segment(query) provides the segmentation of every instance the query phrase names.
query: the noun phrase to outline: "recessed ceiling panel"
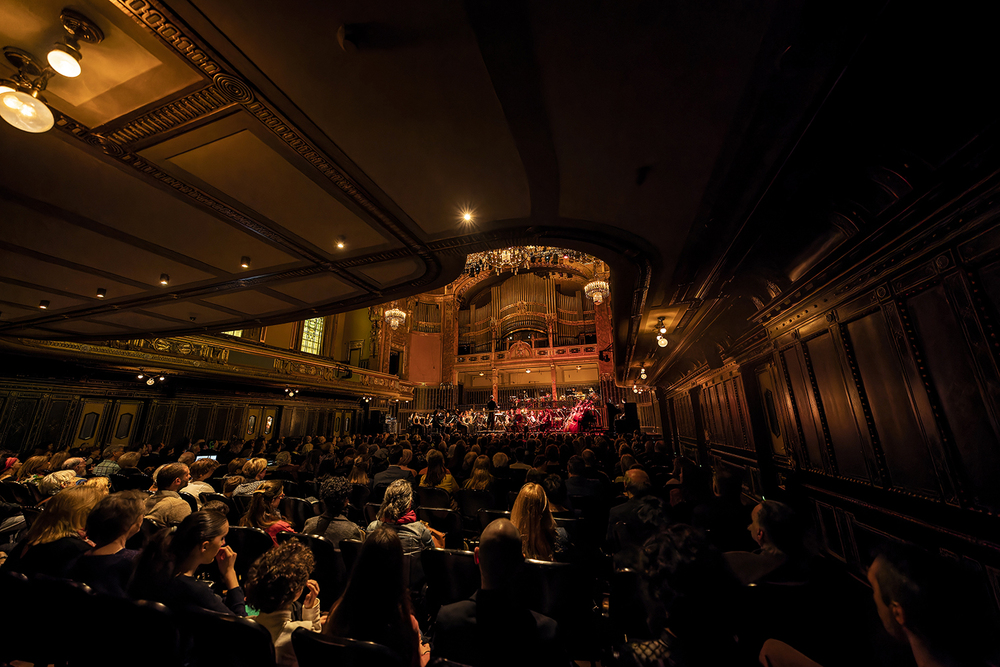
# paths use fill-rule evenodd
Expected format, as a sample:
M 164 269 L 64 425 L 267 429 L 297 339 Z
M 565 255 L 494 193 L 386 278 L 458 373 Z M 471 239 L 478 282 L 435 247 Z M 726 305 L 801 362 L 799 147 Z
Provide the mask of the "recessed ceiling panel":
M 289 163 L 250 131 L 245 130 L 171 157 L 169 161 L 211 186 L 243 203 L 323 250 L 335 255 L 337 236 L 346 236 L 352 252 L 384 245 L 387 239 L 348 210 L 330 194 Z
M 120 297 L 133 295 L 145 290 L 128 284 L 114 281 L 98 275 L 56 265 L 19 254 L 0 249 L 0 275 L 12 277 L 21 281 L 44 287 L 52 287 L 87 298 L 96 297 L 97 289 L 102 288 L 106 290 L 106 300 L 111 301 Z
M 154 306 L 146 306 L 142 309 L 147 312 L 160 314 L 181 320 L 189 321 L 194 325 L 214 323 L 231 320 L 235 317 L 228 313 L 206 307 L 201 305 L 188 302 L 176 302 L 167 304 Z M 192 322 L 191 318 L 195 318 Z
M 330 275 L 321 275 L 293 282 L 272 286 L 273 290 L 309 303 L 322 303 L 342 298 L 347 295 L 359 292 L 358 288 Z
M 473 206 L 479 221 L 526 218 L 530 211 L 527 177 L 462 3 L 449 0 L 311 3 L 310 12 L 276 11 L 272 2 L 243 2 L 236 13 L 230 0 L 198 0 L 194 3 L 313 121 L 429 235 L 456 233 L 460 207 Z M 338 25 L 359 25 L 362 40 L 356 51 L 344 52 L 333 37 Z
M 171 322 L 168 320 L 132 311 L 121 311 L 119 312 L 111 313 L 94 316 L 88 319 L 97 322 L 106 322 L 127 327 L 133 328 L 139 331 L 152 331 L 183 327 L 183 324 Z
M 251 316 L 290 309 L 288 303 L 253 290 L 247 290 L 239 292 L 204 298 L 204 301 L 217 304 L 246 313 Z
M 415 259 L 401 259 L 370 265 L 358 270 L 358 272 L 384 286 L 395 284 L 406 278 L 412 279 L 421 276 L 423 269 L 422 263 Z
M 159 289 L 159 278 L 162 272 L 168 274 L 171 286 L 208 279 L 213 275 L 82 228 L 74 226 L 9 201 L 5 206 L 5 216 L 8 223 L 4 225 L 4 234 L 0 241 L 19 246 L 77 264 L 92 267 L 100 267 L 104 270 Z M 5 267 L 0 266 L 0 275 L 8 273 Z
M 81 41 L 82 73 L 74 79 L 55 75 L 49 83 L 45 95 L 52 106 L 89 127 L 95 127 L 136 109 L 149 104 L 198 81 L 201 77 L 173 53 L 109 2 L 82 2 L 71 4 L 72 8 L 84 14 L 100 28 L 106 38 L 96 46 Z M 43 66 L 48 51 L 55 40 L 65 34 L 59 18 L 61 10 L 69 4 L 63 0 L 11 0 L 0 4 L 0 39 L 3 45 L 10 45 L 29 51 Z M 6 75 L 10 69 L 5 60 L 1 66 Z
M 66 140 L 56 130 L 40 135 L 30 135 L 0 122 L 0 144 L 18 160 L 0 160 L 0 182 L 2 186 L 70 213 L 69 221 L 76 221 L 72 214 L 82 215 L 78 225 L 92 220 L 124 233 L 189 256 L 198 261 L 226 272 L 240 272 L 239 261 L 242 256 L 251 256 L 255 268 L 285 264 L 298 259 L 264 241 L 253 233 L 223 221 L 213 215 L 192 206 L 190 201 L 143 182 L 137 175 L 108 164 Z
M 77 307 L 87 304 L 87 300 L 80 298 L 75 298 L 53 293 L 40 289 L 36 289 L 0 282 L 0 300 L 29 307 L 39 305 L 41 301 L 45 300 L 49 301 L 48 308 L 44 310 L 39 307 L 38 312 L 42 314 L 68 308 Z

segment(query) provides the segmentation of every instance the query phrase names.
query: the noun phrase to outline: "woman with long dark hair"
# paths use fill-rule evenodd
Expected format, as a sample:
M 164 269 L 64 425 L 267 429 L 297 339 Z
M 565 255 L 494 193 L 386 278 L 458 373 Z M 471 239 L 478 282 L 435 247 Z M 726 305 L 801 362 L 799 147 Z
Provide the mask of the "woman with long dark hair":
M 267 532 L 277 546 L 276 534 L 283 532 L 293 532 L 292 526 L 281 514 L 279 508 L 280 502 L 286 496 L 283 492 L 283 482 L 279 480 L 267 480 L 252 493 L 250 503 L 245 514 L 240 521 L 240 526 L 258 528 Z
M 458 485 L 454 478 L 445 467 L 443 454 L 435 449 L 431 449 L 427 454 L 427 469 L 425 474 L 420 481 L 420 486 L 441 488 L 451 493 L 453 493 L 458 490 Z
M 174 529 L 163 529 L 156 534 L 140 555 L 130 593 L 133 598 L 157 600 L 166 604 L 175 610 L 198 608 L 246 617 L 244 594 L 239 585 L 235 571 L 236 553 L 224 543 L 229 530 L 229 523 L 221 513 L 202 510 L 190 514 Z M 194 578 L 200 566 L 210 564 L 213 560 L 217 563 L 221 576 L 225 602 L 214 594 L 209 587 Z
M 378 527 L 370 533 L 362 546 L 346 589 L 331 609 L 323 631 L 327 634 L 381 644 L 396 652 L 402 659 L 402 664 L 412 667 L 421 667 L 430 661 L 429 647 L 420 644 L 419 626 L 413 614 L 404 577 L 404 557 L 401 543 L 395 532 L 385 527 Z

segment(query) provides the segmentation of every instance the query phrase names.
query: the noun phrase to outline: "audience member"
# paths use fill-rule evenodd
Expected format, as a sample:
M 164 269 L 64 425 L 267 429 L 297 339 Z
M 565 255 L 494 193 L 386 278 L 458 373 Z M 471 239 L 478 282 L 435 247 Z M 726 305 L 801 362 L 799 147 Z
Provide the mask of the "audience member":
M 195 461 L 190 467 L 191 481 L 179 491 L 189 494 L 196 499 L 198 508 L 201 509 L 202 502 L 200 497 L 202 493 L 215 493 L 215 488 L 210 484 L 206 480 L 212 476 L 218 467 L 218 463 L 214 460 L 207 458 L 203 458 Z
M 802 581 L 808 579 L 809 556 L 800 522 L 789 506 L 777 501 L 765 500 L 752 509 L 751 523 L 748 527 L 751 536 L 760 548 L 753 552 L 726 552 L 726 560 L 743 585 L 765 581 L 777 582 Z
M 103 498 L 90 513 L 86 522 L 86 537 L 95 546 L 80 557 L 70 571 L 70 578 L 88 584 L 96 593 L 125 597 L 139 551 L 125 548 L 126 541 L 140 530 L 145 512 L 144 493 L 137 491 L 121 491 Z
M 292 632 L 301 626 L 315 632 L 322 632 L 318 583 L 308 577 L 315 567 L 314 558 L 308 547 L 293 539 L 270 550 L 258 558 L 249 569 L 246 587 L 246 602 L 260 613 L 251 619 L 268 629 L 275 649 L 277 667 L 296 667 L 298 662 L 291 643 Z M 301 606 L 301 620 L 293 620 L 293 605 L 304 592 L 305 596 Z
M 423 523 L 418 520 L 416 514 L 412 509 L 412 488 L 409 482 L 403 479 L 398 479 L 389 485 L 374 521 L 366 528 L 369 535 L 382 526 L 397 534 L 405 554 L 414 554 L 434 546 L 432 533 Z
M 262 485 L 267 469 L 267 459 L 259 457 L 247 460 L 242 469 L 241 474 L 247 481 L 242 484 L 235 489 L 234 495 L 249 495 Z
M 173 530 L 163 529 L 158 532 L 140 555 L 130 593 L 134 599 L 150 599 L 165 603 L 174 611 L 205 609 L 222 613 L 246 616 L 244 597 L 235 572 L 236 553 L 224 543 L 229 530 L 228 520 L 221 514 L 202 510 L 190 514 Z M 209 585 L 195 578 L 198 568 L 213 562 L 217 563 L 223 589 L 224 601 L 214 594 Z
M 87 470 L 87 464 L 86 459 L 79 457 L 72 457 L 65 460 L 61 468 L 63 470 L 68 470 L 73 471 L 76 477 L 85 479 Z
M 294 532 L 292 526 L 281 514 L 279 508 L 281 500 L 285 497 L 282 480 L 267 480 L 251 493 L 250 503 L 240 522 L 241 526 L 258 528 L 265 531 L 277 546 L 277 534 L 284 532 Z
M 597 480 L 586 476 L 586 465 L 582 457 L 573 455 L 569 459 L 566 465 L 568 476 L 565 482 L 568 496 L 582 496 L 595 497 L 600 495 L 601 491 L 601 483 Z
M 77 477 L 74 471 L 70 470 L 60 470 L 47 475 L 37 482 L 37 486 L 39 493 L 45 498 L 56 495 L 64 489 L 77 485 L 82 479 Z
M 426 472 L 421 479 L 420 486 L 441 488 L 452 494 L 458 490 L 458 485 L 455 479 L 444 466 L 444 456 L 439 450 L 430 450 L 427 454 L 427 467 Z
M 96 476 L 108 476 L 119 472 L 120 467 L 117 462 L 124 451 L 124 446 L 120 445 L 112 445 L 105 448 L 102 461 L 93 467 L 93 474 Z
M 323 536 L 337 548 L 344 539 L 364 539 L 364 534 L 356 524 L 345 516 L 352 485 L 343 477 L 331 477 L 322 478 L 320 485 L 320 495 L 325 507 L 324 513 L 320 516 L 308 519 L 303 528 L 302 532 L 307 534 Z
M 401 466 L 404 449 L 398 445 L 392 445 L 388 450 L 387 456 L 388 466 L 385 470 L 375 474 L 372 485 L 389 484 L 397 479 L 405 479 L 412 484 L 416 481 L 413 472 Z
M 706 530 L 715 545 L 722 551 L 737 551 L 754 549 L 754 542 L 750 541 L 746 527 L 751 520 L 752 508 L 742 503 L 742 480 L 735 470 L 720 465 L 713 474 L 712 489 L 712 497 L 694 509 L 692 522 L 695 526 Z
M 126 452 L 120 456 L 117 462 L 120 468 L 117 474 L 125 476 L 132 476 L 142 474 L 138 467 L 141 456 L 139 452 Z
M 624 493 L 628 500 L 625 502 L 610 509 L 607 533 L 607 539 L 611 541 L 614 537 L 615 528 L 617 524 L 622 524 L 619 533 L 623 532 L 627 535 L 636 533 L 634 526 L 641 499 L 651 493 L 652 487 L 648 474 L 641 469 L 625 470 L 624 479 Z
M 245 483 L 245 478 L 239 475 L 228 476 L 223 479 L 223 484 L 222 495 L 223 495 L 231 499 L 236 489 L 241 485 Z
M 470 477 L 464 482 L 463 489 L 483 491 L 492 491 L 494 479 L 490 471 L 490 458 L 485 455 L 481 455 L 475 458 Z
M 156 472 L 154 480 L 158 491 L 145 500 L 146 518 L 161 526 L 171 526 L 179 523 L 191 513 L 190 505 L 178 495 L 179 490 L 187 485 L 191 477 L 187 465 L 180 463 L 171 463 L 163 466 Z
M 569 543 L 565 529 L 559 528 L 552 516 L 548 504 L 548 499 L 542 486 L 532 483 L 526 483 L 518 494 L 511 512 L 511 521 L 522 539 L 522 550 L 525 558 L 549 561 L 555 560 L 556 553 L 566 551 Z
M 659 638 L 654 640 L 629 643 L 621 665 L 688 667 L 713 667 L 739 664 L 734 632 L 739 585 L 722 556 L 701 531 L 685 525 L 675 525 L 651 538 L 644 547 L 646 563 L 645 576 L 651 599 L 659 603 L 650 619 L 650 625 Z
M 434 635 L 434 652 L 440 657 L 474 667 L 499 667 L 509 665 L 536 665 L 540 667 L 565 664 L 556 641 L 557 625 L 551 618 L 529 610 L 513 584 L 524 562 L 521 538 L 512 522 L 499 518 L 486 527 L 475 550 L 475 558 L 480 570 L 481 587 L 470 599 L 443 606 L 437 614 Z
M 409 594 L 404 577 L 403 547 L 396 532 L 384 526 L 374 526 L 361 548 L 345 591 L 331 608 L 324 630 L 326 634 L 377 643 L 386 646 L 398 654 L 403 664 L 409 667 L 424 667 L 430 660 L 430 647 L 420 644 L 420 629 L 411 609 Z M 410 486 L 403 480 L 396 480 L 386 492 L 400 485 Z
M 105 495 L 99 489 L 91 487 L 73 487 L 62 491 L 45 503 L 43 511 L 36 518 L 25 536 L 8 555 L 3 567 L 30 576 L 41 574 L 57 577 L 65 577 L 76 561 L 91 546 L 83 537 L 88 515 Z

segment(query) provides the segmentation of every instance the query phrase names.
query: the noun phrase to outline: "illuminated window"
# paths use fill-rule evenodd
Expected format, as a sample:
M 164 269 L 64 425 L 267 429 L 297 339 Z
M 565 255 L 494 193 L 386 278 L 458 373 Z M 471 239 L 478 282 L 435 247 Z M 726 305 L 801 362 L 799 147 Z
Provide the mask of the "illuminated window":
M 225 334 L 237 337 L 242 337 L 242 330 L 232 330 L 234 331 L 230 331 L 222 332 Z
M 324 318 L 320 317 L 307 320 L 304 321 L 303 326 L 302 340 L 300 348 L 300 351 L 320 355 L 322 348 L 322 341 L 324 329 Z

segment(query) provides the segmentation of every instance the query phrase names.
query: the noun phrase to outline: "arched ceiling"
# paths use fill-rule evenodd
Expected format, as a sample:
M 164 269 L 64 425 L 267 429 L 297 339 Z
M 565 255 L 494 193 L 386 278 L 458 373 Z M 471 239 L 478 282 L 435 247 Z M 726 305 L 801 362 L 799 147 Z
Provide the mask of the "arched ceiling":
M 454 0 L 284 3 L 262 0 L 144 0 L 85 0 L 71 5 L 94 20 L 107 35 L 100 45 L 83 44 L 83 73 L 78 79 L 53 78 L 45 94 L 58 119 L 54 130 L 33 136 L 0 122 L 0 225 L 0 335 L 55 339 L 98 339 L 220 331 L 343 311 L 438 288 L 460 275 L 467 252 L 515 244 L 561 245 L 594 254 L 610 264 L 619 353 L 635 356 L 638 331 L 664 312 L 677 321 L 700 297 L 684 297 L 692 262 L 708 266 L 729 246 L 742 215 L 755 202 L 863 35 L 863 29 L 828 33 L 829 51 L 801 56 L 795 76 L 779 75 L 783 57 L 812 35 L 801 2 L 664 3 L 635 0 L 607 3 Z M 9 0 L 0 6 L 0 41 L 42 57 L 59 32 L 60 0 Z M 867 25 L 873 13 L 864 2 L 838 8 L 838 25 Z M 695 259 L 684 250 L 714 229 L 718 238 Z M 475 209 L 473 225 L 458 221 L 462 207 Z M 712 216 L 725 203 L 727 218 Z M 0 76 L 13 72 L 3 61 Z

